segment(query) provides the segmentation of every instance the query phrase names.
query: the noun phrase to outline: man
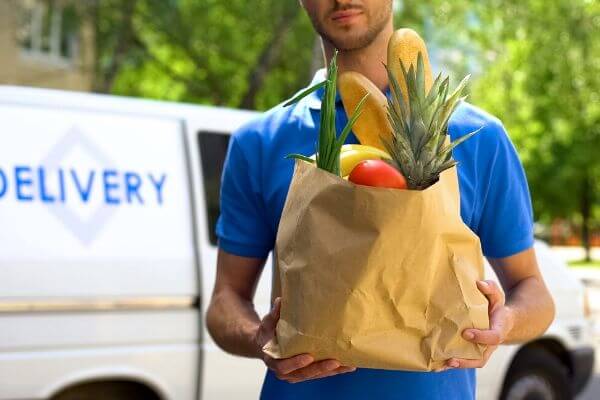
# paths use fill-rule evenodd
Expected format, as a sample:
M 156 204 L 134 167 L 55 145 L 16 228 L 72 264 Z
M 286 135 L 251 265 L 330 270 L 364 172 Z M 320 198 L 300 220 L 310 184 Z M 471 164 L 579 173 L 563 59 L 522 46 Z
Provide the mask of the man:
M 456 148 L 452 153 L 458 164 L 462 219 L 479 236 L 484 253 L 497 273 L 506 294 L 492 281 L 477 282 L 478 289 L 489 299 L 490 330 L 466 329 L 463 334 L 464 339 L 488 345 L 484 358 L 480 360 L 450 359 L 443 370 L 428 373 L 351 368 L 333 360 L 315 361 L 309 353 L 282 360 L 275 360 L 264 354 L 261 347 L 273 336 L 279 313 L 279 299 L 275 300 L 273 310 L 260 321 L 251 302 L 266 258 L 273 248 L 279 222 L 293 171 L 293 162 L 284 158 L 289 153 L 313 154 L 317 135 L 323 90 L 319 90 L 291 107 L 276 106 L 241 128 L 232 136 L 223 174 L 221 197 L 221 215 L 218 222 L 219 252 L 216 283 L 207 315 L 207 326 L 216 343 L 229 353 L 262 359 L 268 368 L 261 395 L 262 399 L 472 399 L 475 395 L 475 368 L 483 367 L 499 344 L 529 340 L 543 333 L 554 318 L 554 305 L 538 269 L 533 248 L 532 217 L 531 203 L 525 175 L 512 143 L 497 119 L 468 104 L 461 104 L 448 124 L 451 141 L 484 125 L 482 131 Z M 300 0 L 322 40 L 327 65 L 337 47 L 339 71 L 353 70 L 362 73 L 381 89 L 389 93 L 387 74 L 381 62 L 387 62 L 387 43 L 394 29 L 392 21 L 392 0 Z M 339 95 L 336 100 L 336 125 L 339 133 L 347 120 Z M 324 69 L 313 78 L 313 84 L 324 79 Z M 347 142 L 358 143 L 352 134 Z

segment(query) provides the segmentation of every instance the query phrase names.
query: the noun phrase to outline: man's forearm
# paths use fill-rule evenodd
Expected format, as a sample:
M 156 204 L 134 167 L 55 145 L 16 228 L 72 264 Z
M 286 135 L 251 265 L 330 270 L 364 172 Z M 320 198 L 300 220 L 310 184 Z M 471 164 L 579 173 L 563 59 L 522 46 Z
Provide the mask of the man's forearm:
M 214 340 L 221 348 L 230 353 L 241 356 L 250 357 L 259 357 L 259 350 L 254 340 L 256 332 L 260 324 L 260 320 L 255 310 L 252 302 L 244 299 L 234 292 L 230 290 L 224 289 L 213 297 L 207 311 L 206 321 L 208 330 Z
M 538 278 L 530 277 L 521 281 L 507 293 L 506 307 L 510 309 L 512 324 L 512 328 L 505 342 L 506 344 L 517 343 L 527 341 L 537 337 L 543 334 L 554 319 L 555 308 L 554 303 L 544 284 Z

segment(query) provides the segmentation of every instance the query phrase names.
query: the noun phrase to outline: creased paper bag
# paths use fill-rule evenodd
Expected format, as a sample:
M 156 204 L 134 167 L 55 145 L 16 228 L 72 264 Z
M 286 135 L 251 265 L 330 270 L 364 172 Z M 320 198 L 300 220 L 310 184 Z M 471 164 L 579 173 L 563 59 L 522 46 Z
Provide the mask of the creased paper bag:
M 348 366 L 384 369 L 430 371 L 440 367 L 450 358 L 481 359 L 486 346 L 473 344 L 463 339 L 460 333 L 467 328 L 489 329 L 488 302 L 476 287 L 476 281 L 483 278 L 483 259 L 479 239 L 461 220 L 458 183 L 456 166 L 443 172 L 438 182 L 423 191 L 379 188 L 356 185 L 302 161 L 296 161 L 293 177 L 277 234 L 273 297 L 282 295 L 281 312 L 274 339 L 263 348 L 273 358 L 285 358 L 304 353 L 311 353 L 317 360 L 333 358 Z

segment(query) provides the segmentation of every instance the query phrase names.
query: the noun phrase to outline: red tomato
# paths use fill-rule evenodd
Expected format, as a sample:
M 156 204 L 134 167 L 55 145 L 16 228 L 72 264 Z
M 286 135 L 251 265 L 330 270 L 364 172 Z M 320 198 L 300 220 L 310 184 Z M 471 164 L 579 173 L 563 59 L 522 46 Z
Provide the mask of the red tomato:
M 381 160 L 365 160 L 356 165 L 356 166 L 351 172 L 348 179 L 355 184 L 378 187 L 406 189 L 407 185 L 405 178 L 396 168 Z

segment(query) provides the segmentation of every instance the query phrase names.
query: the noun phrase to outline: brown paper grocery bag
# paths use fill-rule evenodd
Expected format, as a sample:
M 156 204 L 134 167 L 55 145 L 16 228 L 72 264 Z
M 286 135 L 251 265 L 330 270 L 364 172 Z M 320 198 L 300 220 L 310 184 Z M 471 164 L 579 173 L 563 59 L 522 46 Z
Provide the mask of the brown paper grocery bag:
M 333 358 L 348 366 L 398 370 L 430 371 L 440 367 L 450 358 L 481 359 L 486 346 L 473 344 L 463 339 L 460 333 L 467 328 L 489 329 L 488 302 L 476 287 L 476 280 L 483 279 L 483 259 L 479 238 L 462 222 L 456 166 L 443 172 L 438 182 L 423 191 L 404 190 L 359 186 L 302 161 L 296 161 L 293 177 L 277 234 L 273 297 L 282 295 L 281 312 L 274 339 L 263 348 L 273 358 L 285 358 L 304 353 L 311 353 L 317 360 Z

